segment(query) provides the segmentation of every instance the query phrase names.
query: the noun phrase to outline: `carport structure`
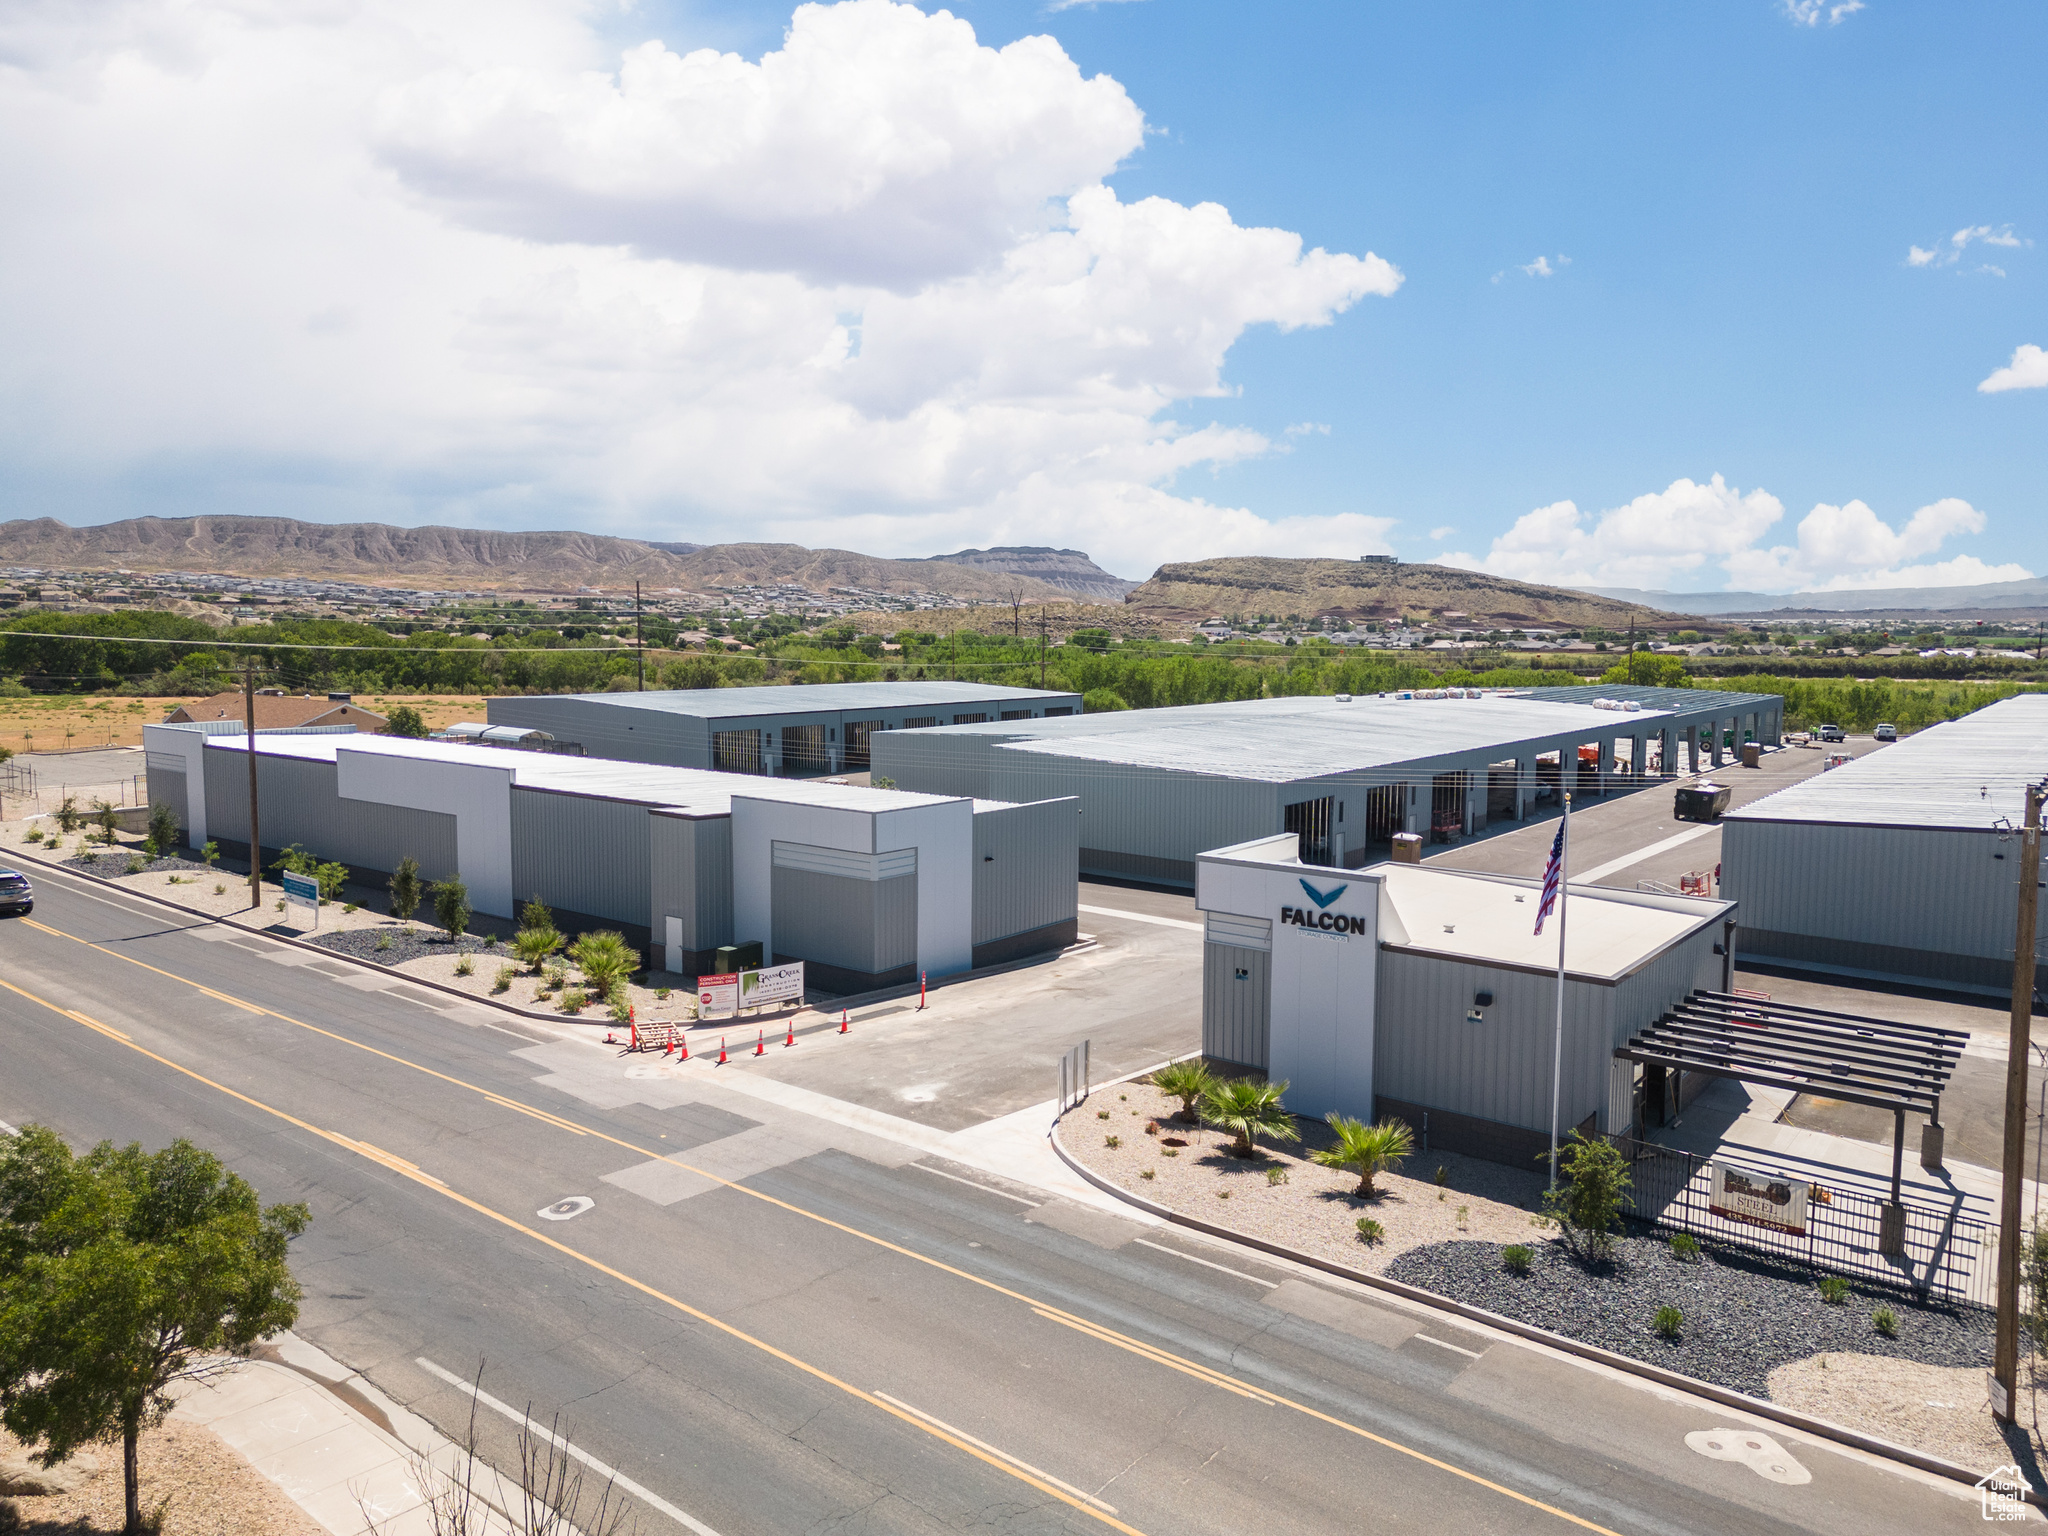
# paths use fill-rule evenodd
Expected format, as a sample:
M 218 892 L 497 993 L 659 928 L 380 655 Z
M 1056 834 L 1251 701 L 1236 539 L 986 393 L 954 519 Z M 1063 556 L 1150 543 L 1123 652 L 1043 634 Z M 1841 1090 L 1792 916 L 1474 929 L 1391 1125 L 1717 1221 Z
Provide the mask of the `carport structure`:
M 1963 1031 L 1865 1017 L 1770 1002 L 1733 993 L 1698 990 L 1614 1052 L 1617 1059 L 1641 1063 L 1653 1071 L 1690 1072 L 1817 1095 L 1891 1111 L 1895 1125 L 1890 1199 L 1882 1222 L 1880 1248 L 1890 1254 L 1903 1249 L 1904 1221 L 1901 1188 L 1906 1112 L 1925 1112 L 1928 1118 L 1921 1155 L 1922 1166 L 1938 1169 L 1943 1158 L 1939 1103 L 1969 1037 Z

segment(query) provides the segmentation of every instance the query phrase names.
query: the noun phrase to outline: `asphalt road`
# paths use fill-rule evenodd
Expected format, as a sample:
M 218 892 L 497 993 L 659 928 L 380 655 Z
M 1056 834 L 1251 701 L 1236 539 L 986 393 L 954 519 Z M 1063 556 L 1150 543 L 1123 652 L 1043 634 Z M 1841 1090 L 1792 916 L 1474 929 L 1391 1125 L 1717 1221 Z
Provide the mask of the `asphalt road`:
M 449 1432 L 459 1432 L 468 1399 L 421 1363 L 483 1376 L 486 1391 L 562 1418 L 564 1433 L 722 1536 L 791 1531 L 1306 1531 L 1919 1532 L 1977 1526 L 1977 1503 L 1927 1479 L 1777 1430 L 1812 1480 L 1789 1486 L 1687 1448 L 1685 1435 L 1730 1423 L 1733 1415 L 1167 1230 L 1042 1197 L 729 1090 L 714 1072 L 631 1062 L 465 1004 L 432 1007 L 256 938 L 201 940 L 192 921 L 44 877 L 34 917 L 0 926 L 0 1120 L 50 1123 L 74 1141 L 191 1138 L 220 1152 L 270 1200 L 307 1200 L 314 1222 L 294 1252 L 307 1295 L 299 1331 Z M 509 1460 L 508 1431 L 486 1415 L 485 1451 Z M 539 1214 L 567 1196 L 593 1202 L 566 1221 Z M 641 1531 L 672 1528 L 649 1510 Z

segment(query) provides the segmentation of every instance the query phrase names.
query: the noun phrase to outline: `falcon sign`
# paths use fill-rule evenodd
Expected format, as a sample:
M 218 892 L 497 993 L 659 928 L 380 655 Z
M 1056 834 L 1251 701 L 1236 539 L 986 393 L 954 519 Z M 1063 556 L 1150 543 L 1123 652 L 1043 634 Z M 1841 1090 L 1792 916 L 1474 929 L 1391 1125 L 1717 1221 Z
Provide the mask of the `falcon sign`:
M 1319 889 L 1304 878 L 1298 882 L 1314 906 L 1314 910 L 1285 905 L 1280 908 L 1280 920 L 1282 924 L 1339 934 L 1367 934 L 1370 930 L 1368 918 L 1332 912 L 1327 909 L 1350 887 L 1347 883 L 1325 890 Z

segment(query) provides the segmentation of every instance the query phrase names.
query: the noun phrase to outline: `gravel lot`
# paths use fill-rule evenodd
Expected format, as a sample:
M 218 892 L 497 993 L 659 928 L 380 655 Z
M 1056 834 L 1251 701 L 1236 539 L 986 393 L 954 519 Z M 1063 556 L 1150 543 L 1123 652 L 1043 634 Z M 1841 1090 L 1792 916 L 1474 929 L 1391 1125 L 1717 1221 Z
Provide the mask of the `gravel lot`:
M 1772 1370 L 1820 1353 L 1852 1353 L 1980 1372 L 1991 1363 L 1993 1316 L 1987 1309 L 1916 1303 L 1909 1295 L 1855 1283 L 1845 1304 L 1826 1304 L 1808 1273 L 1728 1250 L 1709 1250 L 1694 1264 L 1675 1259 L 1663 1239 L 1635 1235 L 1619 1239 L 1611 1265 L 1582 1265 L 1554 1237 L 1530 1244 L 1534 1259 L 1527 1275 L 1508 1274 L 1501 1262 L 1501 1245 L 1484 1242 L 1441 1242 L 1404 1253 L 1385 1269 L 1388 1276 L 1597 1346 L 1755 1395 L 1768 1395 Z M 1652 1330 L 1653 1314 L 1663 1305 L 1677 1305 L 1685 1319 L 1677 1340 L 1663 1339 Z M 1870 1320 L 1877 1305 L 1890 1306 L 1898 1316 L 1898 1337 L 1887 1340 Z
M 1396 1257 L 1418 1246 L 1472 1237 L 1502 1243 L 1538 1241 L 1542 1234 L 1531 1222 L 1541 1205 L 1543 1175 L 1447 1153 L 1417 1151 L 1400 1172 L 1378 1176 L 1379 1199 L 1356 1198 L 1357 1175 L 1315 1165 L 1307 1154 L 1330 1144 L 1334 1137 L 1321 1121 L 1297 1121 L 1304 1140 L 1278 1148 L 1262 1142 L 1260 1158 L 1246 1161 L 1226 1154 L 1229 1136 L 1171 1120 L 1180 1103 L 1142 1082 L 1098 1090 L 1059 1124 L 1060 1144 L 1078 1161 L 1113 1183 L 1168 1209 L 1369 1272 L 1382 1272 Z M 1385 1228 L 1384 1240 L 1367 1246 L 1354 1227 L 1360 1216 L 1370 1216 Z M 1160 1137 L 1144 1133 L 1150 1120 L 1160 1125 Z M 1168 1137 L 1188 1142 L 1183 1149 L 1164 1146 Z M 1284 1181 L 1268 1183 L 1269 1169 L 1284 1173 Z M 1440 1188 L 1433 1179 L 1440 1166 L 1446 1180 Z M 1121 1143 L 1116 1149 L 1105 1144 L 1111 1134 Z

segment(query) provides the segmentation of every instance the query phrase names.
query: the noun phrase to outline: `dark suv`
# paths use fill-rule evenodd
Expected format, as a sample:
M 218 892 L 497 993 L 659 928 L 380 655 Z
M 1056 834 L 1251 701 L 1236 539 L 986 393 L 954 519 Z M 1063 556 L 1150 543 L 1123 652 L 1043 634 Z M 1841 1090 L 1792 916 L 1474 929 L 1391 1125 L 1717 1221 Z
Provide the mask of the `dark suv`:
M 0 915 L 25 915 L 33 910 L 33 890 L 27 878 L 16 871 L 0 868 Z

